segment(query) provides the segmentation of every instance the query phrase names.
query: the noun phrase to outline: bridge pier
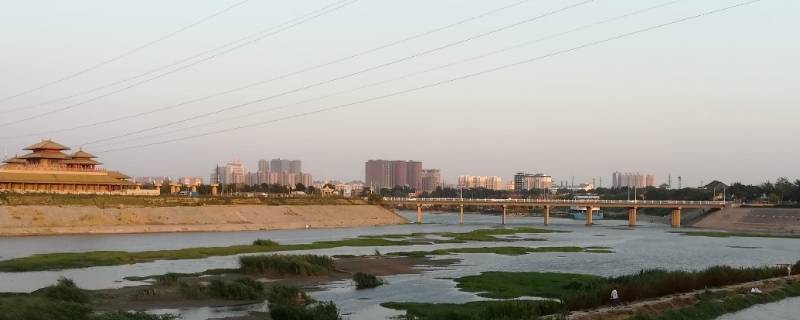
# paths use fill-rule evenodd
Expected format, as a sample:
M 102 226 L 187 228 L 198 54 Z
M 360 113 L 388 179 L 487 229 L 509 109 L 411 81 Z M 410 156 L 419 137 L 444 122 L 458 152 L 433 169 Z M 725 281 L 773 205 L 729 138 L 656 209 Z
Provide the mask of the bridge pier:
M 506 224 L 507 208 L 507 206 L 505 205 L 503 205 L 503 211 L 502 215 L 501 224 L 504 225 Z
M 421 224 L 423 223 L 422 216 L 422 204 L 417 204 L 417 209 L 416 222 L 417 224 Z
M 550 206 L 544 206 L 544 226 L 549 225 L 550 215 Z
M 681 209 L 680 207 L 678 208 L 674 208 L 671 215 L 672 217 L 672 227 L 675 228 L 680 228 L 681 226 Z
M 628 209 L 628 219 L 629 227 L 635 227 L 637 223 L 637 209 L 636 207 L 632 207 Z
M 586 209 L 586 226 L 592 226 L 593 224 L 593 215 L 592 206 L 587 206 Z
M 464 204 L 460 205 L 460 214 L 459 219 L 460 217 L 459 223 L 463 225 L 464 223 Z

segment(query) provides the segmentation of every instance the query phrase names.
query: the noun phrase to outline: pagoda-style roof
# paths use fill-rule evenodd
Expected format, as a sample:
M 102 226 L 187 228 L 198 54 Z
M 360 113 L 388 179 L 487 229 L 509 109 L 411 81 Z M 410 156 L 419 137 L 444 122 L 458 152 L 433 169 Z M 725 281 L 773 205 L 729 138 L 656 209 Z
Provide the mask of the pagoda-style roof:
M 25 159 L 69 159 L 69 156 L 66 155 L 60 152 L 33 152 L 20 157 L 18 158 Z
M 69 165 L 71 164 L 82 165 L 99 165 L 103 164 L 99 162 L 88 158 L 75 158 L 71 159 L 65 160 L 61 163 Z
M 3 161 L 4 163 L 11 164 L 27 164 L 27 161 L 17 156 L 10 158 Z
M 49 183 L 72 184 L 90 184 L 113 185 L 133 185 L 133 183 L 123 180 L 116 179 L 110 175 L 86 175 L 74 174 L 52 173 L 45 172 L 39 173 L 19 173 L 12 170 L 5 171 L 0 171 L 0 181 L 16 183 Z
M 108 175 L 116 179 L 123 180 L 127 180 L 133 178 L 117 171 L 108 171 Z
M 48 139 L 49 140 L 43 140 L 40 142 L 24 149 L 25 150 L 70 150 L 70 148 L 60 144 Z
M 81 150 L 78 151 L 70 155 L 71 158 L 76 159 L 88 159 L 97 158 L 97 157 L 91 154 L 86 152 L 81 149 Z

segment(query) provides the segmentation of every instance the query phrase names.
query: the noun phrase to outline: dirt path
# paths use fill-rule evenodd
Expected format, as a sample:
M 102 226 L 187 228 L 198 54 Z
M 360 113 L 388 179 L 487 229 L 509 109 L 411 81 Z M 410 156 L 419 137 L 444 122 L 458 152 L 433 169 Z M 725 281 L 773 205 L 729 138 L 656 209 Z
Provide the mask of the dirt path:
M 638 314 L 656 314 L 665 311 L 690 306 L 697 302 L 697 295 L 706 291 L 704 289 L 692 292 L 672 295 L 659 298 L 632 303 L 620 308 L 605 307 L 588 311 L 575 312 L 569 315 L 568 319 L 573 320 L 619 320 L 628 319 Z M 784 277 L 764 280 L 728 286 L 722 288 L 712 289 L 709 291 L 716 292 L 725 291 L 734 292 L 740 289 L 748 290 L 755 287 L 766 293 L 772 292 L 782 287 L 790 279 L 794 281 L 800 280 L 800 275 L 796 275 L 790 278 Z

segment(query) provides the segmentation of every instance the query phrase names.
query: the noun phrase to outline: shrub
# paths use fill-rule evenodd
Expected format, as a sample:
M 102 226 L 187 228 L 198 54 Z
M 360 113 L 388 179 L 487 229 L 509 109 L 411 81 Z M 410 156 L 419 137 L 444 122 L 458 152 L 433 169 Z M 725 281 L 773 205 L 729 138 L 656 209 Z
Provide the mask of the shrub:
M 192 283 L 185 281 L 179 281 L 179 293 L 183 296 L 190 299 L 200 299 L 205 298 L 209 296 L 209 291 L 207 287 L 197 283 Z
M 304 306 L 314 301 L 305 292 L 296 287 L 279 285 L 277 285 L 270 288 L 267 295 L 267 299 L 272 307 L 274 305 L 293 306 Z
M 208 291 L 211 297 L 235 300 L 254 300 L 263 297 L 264 288 L 262 283 L 249 278 L 241 278 L 231 281 L 227 281 L 219 279 L 212 280 L 208 288 Z
M 384 284 L 384 281 L 371 274 L 369 274 L 358 272 L 353 277 L 353 281 L 356 283 L 356 287 L 358 290 L 375 288 L 380 286 Z
M 142 312 L 125 312 L 120 311 L 116 312 L 110 313 L 100 315 L 93 318 L 92 320 L 174 320 L 179 318 L 173 315 L 153 315 Z
M 240 268 L 242 272 L 262 274 L 267 273 L 273 273 L 283 275 L 296 275 L 300 276 L 323 275 L 331 273 L 335 270 L 334 260 L 328 256 L 308 255 L 263 255 L 261 256 L 244 256 L 240 257 Z
M 337 306 L 332 302 L 325 302 L 323 303 L 318 303 L 308 307 L 302 306 L 270 305 L 270 316 L 272 319 L 291 320 L 341 320 Z
M 798 260 L 792 267 L 792 274 L 800 274 L 800 260 Z
M 0 298 L 0 320 L 89 320 L 92 312 L 92 308 L 84 304 L 60 300 L 53 300 L 38 296 L 27 296 L 25 297 L 20 297 Z
M 83 290 L 77 287 L 75 283 L 70 279 L 64 278 L 60 278 L 57 283 L 34 292 L 34 294 L 40 295 L 49 299 L 80 303 L 87 303 L 91 301 Z
M 280 244 L 274 241 L 267 239 L 258 239 L 252 242 L 252 244 L 255 246 L 279 246 Z
M 167 274 L 156 276 L 155 279 L 157 284 L 165 286 L 170 286 L 178 284 L 180 277 L 184 275 L 183 274 L 175 273 L 167 273 Z

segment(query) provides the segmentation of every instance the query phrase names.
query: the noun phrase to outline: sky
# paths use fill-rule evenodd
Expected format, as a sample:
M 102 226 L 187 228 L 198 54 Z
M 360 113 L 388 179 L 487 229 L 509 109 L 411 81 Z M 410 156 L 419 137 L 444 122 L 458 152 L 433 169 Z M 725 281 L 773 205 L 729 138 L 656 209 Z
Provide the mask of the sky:
M 0 1 L 0 152 L 11 157 L 25 147 L 46 138 L 97 154 L 106 167 L 137 176 L 207 176 L 216 165 L 238 160 L 255 172 L 258 159 L 286 158 L 303 160 L 303 168 L 317 179 L 362 180 L 366 159 L 418 159 L 427 168 L 441 169 L 446 180 L 453 183 L 458 175 L 497 175 L 509 180 L 515 172 L 548 173 L 557 181 L 587 182 L 601 177 L 608 186 L 613 171 L 653 173 L 659 184 L 682 175 L 685 187 L 717 180 L 728 182 L 758 183 L 779 177 L 800 178 L 800 126 L 800 82 L 799 1 L 764 0 L 707 16 L 572 51 L 575 47 L 735 4 L 746 0 L 664 1 L 447 0 L 263 1 L 220 0 L 62 1 Z M 170 109 L 104 124 L 86 125 L 166 107 Z M 530 59 L 532 62 L 466 78 L 461 77 Z M 343 5 L 306 21 L 296 20 L 318 9 Z M 653 7 L 657 8 L 601 24 L 594 23 Z M 485 55 L 527 42 L 531 44 L 490 55 Z M 42 86 L 84 70 L 80 75 Z M 220 95 L 257 82 L 265 83 Z M 196 22 L 233 5 L 219 15 Z M 439 85 L 399 94 L 435 83 Z

